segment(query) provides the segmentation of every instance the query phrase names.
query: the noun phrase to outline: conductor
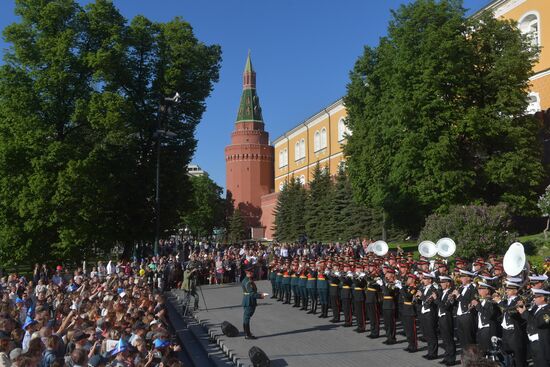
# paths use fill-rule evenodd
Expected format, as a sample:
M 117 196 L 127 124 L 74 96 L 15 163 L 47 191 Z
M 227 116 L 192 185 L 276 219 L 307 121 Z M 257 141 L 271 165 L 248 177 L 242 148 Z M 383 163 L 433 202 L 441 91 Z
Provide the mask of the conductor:
M 245 334 L 245 339 L 256 339 L 256 337 L 251 333 L 250 328 L 250 318 L 254 315 L 257 304 L 257 299 L 262 299 L 269 294 L 265 293 L 258 293 L 256 284 L 255 284 L 253 279 L 254 271 L 254 267 L 250 267 L 245 270 L 246 276 L 243 280 L 241 284 L 243 291 L 243 300 L 242 305 L 244 309 L 243 327 Z

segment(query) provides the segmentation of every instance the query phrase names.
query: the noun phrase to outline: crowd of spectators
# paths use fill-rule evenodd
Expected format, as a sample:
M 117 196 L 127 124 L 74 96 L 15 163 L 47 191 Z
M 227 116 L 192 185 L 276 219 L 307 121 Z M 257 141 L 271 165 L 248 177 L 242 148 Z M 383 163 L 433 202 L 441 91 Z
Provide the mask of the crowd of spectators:
M 99 262 L 85 269 L 81 267 L 73 270 L 67 269 L 60 265 L 53 268 L 37 264 L 32 274 L 25 277 L 15 273 L 7 274 L 0 279 L 2 298 L 0 304 L 0 366 L 27 367 L 50 367 L 54 366 L 85 367 L 89 366 L 138 367 L 183 366 L 177 355 L 181 349 L 170 330 L 165 298 L 161 291 L 164 286 L 158 269 L 169 260 L 163 257 L 131 262 Z

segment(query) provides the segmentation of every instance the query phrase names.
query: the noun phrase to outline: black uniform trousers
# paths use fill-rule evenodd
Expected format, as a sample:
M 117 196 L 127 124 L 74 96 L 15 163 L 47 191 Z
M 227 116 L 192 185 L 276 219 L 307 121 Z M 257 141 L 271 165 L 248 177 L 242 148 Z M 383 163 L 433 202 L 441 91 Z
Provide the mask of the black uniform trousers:
M 425 337 L 428 345 L 427 346 L 428 350 L 427 351 L 428 356 L 434 356 L 434 357 L 438 355 L 438 349 L 437 326 L 437 312 L 434 310 L 426 313 L 419 313 L 420 322 L 422 323 Z
M 352 302 L 351 298 L 342 298 L 342 304 L 341 302 L 342 307 L 342 311 L 344 315 L 344 319 L 345 325 L 351 325 L 352 321 Z
M 365 304 L 364 300 L 360 300 L 362 301 L 354 301 L 354 307 L 355 315 L 357 323 L 357 328 L 364 331 L 365 329 Z
M 374 337 L 378 337 L 380 332 L 380 317 L 379 304 L 377 303 L 366 303 L 365 305 L 367 317 L 368 317 L 370 325 L 370 335 Z
M 418 348 L 418 344 L 416 328 L 416 315 L 408 315 L 401 313 L 401 320 L 408 344 L 407 348 L 412 351 L 416 351 Z
M 476 343 L 475 337 L 476 333 L 476 323 L 475 325 L 476 318 L 476 314 L 470 312 L 456 317 L 457 329 L 457 336 L 463 350 L 467 345 Z
M 524 329 L 515 329 L 503 329 L 502 334 L 502 350 L 506 353 L 514 353 L 514 367 L 527 367 L 527 335 Z
M 383 309 L 384 328 L 386 333 L 386 337 L 388 341 L 392 341 L 392 342 L 396 340 L 396 310 L 394 309 Z
M 452 314 L 448 313 L 438 318 L 440 334 L 442 341 L 442 345 L 444 349 L 444 361 L 449 362 L 456 362 L 456 345 L 454 337 L 454 326 Z

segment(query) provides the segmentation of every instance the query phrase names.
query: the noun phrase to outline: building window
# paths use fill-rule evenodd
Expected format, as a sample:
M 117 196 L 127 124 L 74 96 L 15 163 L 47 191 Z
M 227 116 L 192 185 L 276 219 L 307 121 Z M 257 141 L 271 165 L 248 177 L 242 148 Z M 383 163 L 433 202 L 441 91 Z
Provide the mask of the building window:
M 303 187 L 304 186 L 306 182 L 304 174 L 303 176 L 302 174 L 299 178 L 300 183 Z
M 320 148 L 323 149 L 327 147 L 327 132 L 326 128 L 324 128 L 321 130 L 320 137 Z
M 520 30 L 522 34 L 528 35 L 529 38 L 533 46 L 540 46 L 540 25 L 538 13 L 534 12 L 531 12 L 526 14 L 522 17 L 518 23 Z
M 342 141 L 345 137 L 345 126 L 344 119 L 340 119 L 338 123 L 338 141 Z
M 288 152 L 286 148 L 279 152 L 279 169 L 288 165 Z
M 305 139 L 301 139 L 300 144 L 300 148 L 301 158 L 305 158 L 306 154 Z
M 301 159 L 300 147 L 300 143 L 298 142 L 296 142 L 295 147 L 295 161 L 299 160 L 300 159 Z
M 314 151 L 317 151 L 321 149 L 321 133 L 320 135 L 319 131 L 316 131 L 314 135 Z
M 283 191 L 284 187 L 284 182 L 280 182 L 279 185 L 279 191 Z
M 540 101 L 540 97 L 538 93 L 532 93 L 529 93 L 527 98 L 528 100 L 528 106 L 526 112 L 528 114 L 534 114 L 540 111 L 541 110 Z

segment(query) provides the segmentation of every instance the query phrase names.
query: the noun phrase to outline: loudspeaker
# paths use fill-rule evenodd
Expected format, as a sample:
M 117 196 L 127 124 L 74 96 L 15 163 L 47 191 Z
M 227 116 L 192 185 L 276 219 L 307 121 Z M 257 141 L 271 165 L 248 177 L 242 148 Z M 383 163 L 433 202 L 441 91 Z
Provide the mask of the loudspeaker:
M 249 357 L 252 363 L 253 367 L 269 367 L 270 365 L 270 361 L 265 352 L 258 347 L 257 346 L 253 346 L 249 351 Z
M 237 337 L 239 334 L 239 330 L 233 325 L 227 321 L 223 321 L 221 325 L 221 329 L 224 335 L 228 336 L 229 337 Z

